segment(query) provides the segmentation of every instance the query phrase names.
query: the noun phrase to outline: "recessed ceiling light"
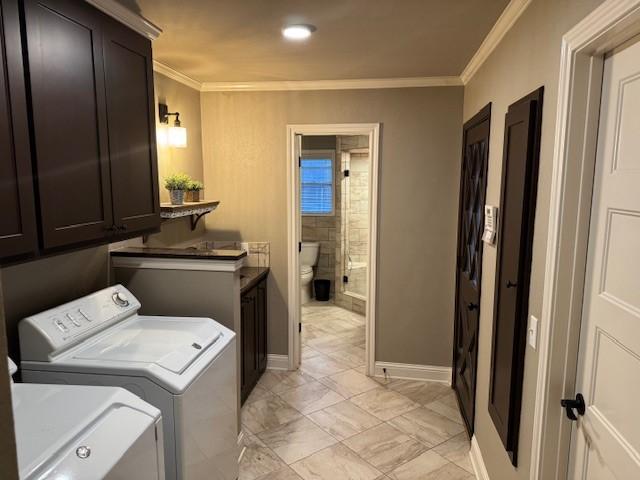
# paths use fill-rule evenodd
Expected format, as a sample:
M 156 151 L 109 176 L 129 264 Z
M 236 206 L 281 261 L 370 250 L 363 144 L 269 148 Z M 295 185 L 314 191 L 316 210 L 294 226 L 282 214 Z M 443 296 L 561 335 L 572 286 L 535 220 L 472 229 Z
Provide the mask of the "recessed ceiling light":
M 316 29 L 316 27 L 312 25 L 299 24 L 297 25 L 291 25 L 284 28 L 282 32 L 285 38 L 292 40 L 302 40 L 308 38 Z

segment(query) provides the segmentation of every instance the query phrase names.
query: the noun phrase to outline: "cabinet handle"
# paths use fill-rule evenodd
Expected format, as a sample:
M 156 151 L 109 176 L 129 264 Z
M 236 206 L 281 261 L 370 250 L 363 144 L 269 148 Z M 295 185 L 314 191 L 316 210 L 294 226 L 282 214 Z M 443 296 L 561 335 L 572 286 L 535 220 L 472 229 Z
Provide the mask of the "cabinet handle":
M 508 281 L 506 285 L 506 288 L 513 288 L 517 287 L 517 283 L 516 283 L 509 281 Z

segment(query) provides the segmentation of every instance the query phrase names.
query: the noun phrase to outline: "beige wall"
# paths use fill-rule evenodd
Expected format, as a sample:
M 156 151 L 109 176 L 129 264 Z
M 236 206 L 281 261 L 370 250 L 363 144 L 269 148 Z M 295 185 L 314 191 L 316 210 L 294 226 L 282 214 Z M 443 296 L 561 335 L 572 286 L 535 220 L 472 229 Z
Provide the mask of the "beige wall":
M 158 158 L 160 189 L 160 197 L 162 202 L 169 202 L 169 196 L 163 185 L 163 179 L 171 173 L 184 172 L 196 179 L 203 181 L 202 145 L 201 124 L 200 93 L 195 90 L 156 72 L 154 76 L 156 103 L 163 103 L 167 105 L 170 112 L 179 112 L 182 126 L 187 128 L 187 148 L 173 148 L 166 146 L 158 146 Z M 175 117 L 169 117 L 171 123 Z M 161 128 L 161 124 L 157 123 L 157 128 Z M 205 196 L 209 193 L 205 190 Z
M 379 215 L 377 359 L 383 361 L 450 366 L 451 354 L 456 226 L 461 124 L 462 87 L 334 91 L 202 93 L 205 184 L 222 205 L 207 220 L 207 233 L 219 239 L 271 241 L 269 353 L 284 354 L 287 350 L 287 319 L 286 124 L 381 122 L 380 206 Z
M 599 4 L 602 0 L 534 0 L 465 89 L 464 100 L 464 118 L 468 119 L 487 103 L 492 101 L 492 113 L 487 203 L 499 206 L 504 127 L 504 116 L 509 105 L 543 84 L 545 88 L 540 167 L 529 312 L 539 318 L 541 314 L 552 164 L 561 42 L 561 36 Z M 488 413 L 488 395 L 496 256 L 496 248 L 489 247 L 484 249 L 479 349 L 475 433 L 491 478 L 503 480 L 528 478 L 529 473 L 533 416 L 538 356 L 535 350 L 527 347 L 526 358 L 518 469 L 512 468 Z

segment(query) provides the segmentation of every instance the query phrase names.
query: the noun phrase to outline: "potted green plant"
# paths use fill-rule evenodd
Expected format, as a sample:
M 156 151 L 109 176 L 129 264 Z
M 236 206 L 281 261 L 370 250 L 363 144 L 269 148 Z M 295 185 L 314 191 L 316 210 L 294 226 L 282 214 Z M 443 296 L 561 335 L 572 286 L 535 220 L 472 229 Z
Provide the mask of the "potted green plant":
M 185 200 L 188 202 L 201 202 L 200 193 L 203 190 L 204 186 L 202 182 L 196 180 L 192 180 L 187 187 L 186 195 Z
M 169 176 L 165 178 L 164 185 L 166 189 L 170 192 L 170 197 L 172 205 L 182 205 L 184 202 L 184 194 L 191 180 L 189 176 L 183 173 L 176 173 Z

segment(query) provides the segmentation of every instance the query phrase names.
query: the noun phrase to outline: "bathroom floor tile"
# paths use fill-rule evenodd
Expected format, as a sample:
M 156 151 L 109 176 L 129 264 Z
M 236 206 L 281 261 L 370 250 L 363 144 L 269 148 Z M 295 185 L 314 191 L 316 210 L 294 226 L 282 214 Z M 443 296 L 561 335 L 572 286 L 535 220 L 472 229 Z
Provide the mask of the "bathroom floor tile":
M 406 397 L 396 392 L 379 387 L 353 397 L 349 400 L 364 410 L 384 421 L 386 421 L 415 409 L 420 406 L 413 402 Z
M 306 374 L 317 379 L 350 369 L 350 366 L 342 362 L 333 359 L 325 355 L 310 358 L 303 362 L 300 368 Z
M 255 480 L 302 480 L 302 478 L 297 474 L 288 466 L 284 466 L 283 468 L 279 469 L 257 479 Z M 238 479 L 242 480 L 242 478 Z
M 374 417 L 348 401 L 344 401 L 308 415 L 310 419 L 324 430 L 339 440 L 344 440 L 377 425 L 381 422 L 378 418 Z
M 468 472 L 473 474 L 473 468 L 469 457 L 470 443 L 465 432 L 455 436 L 443 443 L 434 447 L 434 451 L 444 457 L 451 462 L 462 468 Z
M 266 399 L 274 396 L 274 394 L 268 390 L 258 385 L 255 386 L 253 390 L 249 396 L 246 400 L 245 404 L 250 404 L 256 401 Z
M 387 384 L 387 388 L 395 391 L 407 397 L 413 401 L 422 405 L 425 405 L 434 401 L 446 395 L 451 392 L 451 387 L 447 384 L 436 382 L 430 382 L 407 380 L 393 380 Z
M 270 449 L 266 447 L 253 444 L 247 447 L 239 466 L 239 480 L 256 480 L 270 473 L 281 469 L 286 466 L 282 460 Z
M 428 446 L 433 447 L 463 432 L 464 428 L 462 425 L 447 418 L 429 409 L 422 407 L 390 420 L 391 424 L 402 431 Z
M 325 432 L 307 418 L 301 418 L 281 426 L 261 433 L 257 436 L 282 459 L 288 464 L 295 462 L 316 452 L 338 442 L 335 438 Z
M 251 433 L 256 434 L 261 432 L 287 423 L 293 420 L 299 419 L 303 416 L 279 397 L 273 396 L 274 397 L 256 401 L 243 407 L 242 412 L 242 423 Z
M 379 425 L 344 441 L 345 445 L 354 451 L 360 456 L 382 472 L 387 473 L 418 456 L 426 451 L 427 447 L 423 444 L 413 439 L 387 423 L 383 423 Z
M 430 476 L 435 472 L 444 467 L 450 464 L 445 458 L 430 450 L 418 456 L 412 460 L 398 467 L 391 472 L 387 474 L 392 480 L 418 480 L 437 479 L 438 477 Z
M 309 414 L 345 400 L 344 397 L 318 382 L 310 382 L 298 387 L 280 393 L 280 397 L 286 402 L 294 408 L 304 414 Z
M 300 371 L 296 371 L 292 372 L 288 371 L 281 371 L 269 370 L 263 374 L 258 383 L 259 386 L 274 393 L 278 393 L 305 384 L 314 379 Z
M 354 368 L 365 364 L 365 349 L 357 346 L 349 345 L 326 354 L 331 358 L 340 362 L 342 362 Z
M 351 369 L 337 374 L 322 378 L 319 381 L 323 384 L 342 395 L 346 397 L 351 397 L 379 387 L 378 383 L 358 371 L 354 369 Z
M 295 463 L 291 467 L 305 480 L 336 480 L 340 479 L 349 480 L 375 480 L 380 477 L 381 473 L 359 457 L 345 446 L 339 444 L 323 450 Z

